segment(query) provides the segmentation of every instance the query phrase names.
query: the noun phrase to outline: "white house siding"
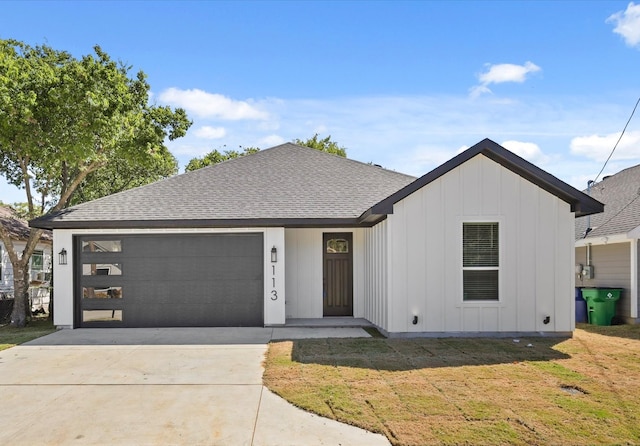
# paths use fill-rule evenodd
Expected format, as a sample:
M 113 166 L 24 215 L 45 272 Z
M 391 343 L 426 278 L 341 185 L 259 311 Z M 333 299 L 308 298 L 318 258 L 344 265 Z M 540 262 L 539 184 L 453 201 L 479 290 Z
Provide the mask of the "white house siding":
M 626 319 L 637 316 L 631 316 L 631 253 L 632 243 L 628 242 L 623 243 L 617 243 L 591 246 L 591 263 L 594 267 L 594 279 L 589 279 L 577 280 L 575 285 L 589 287 L 615 287 L 624 289 L 616 307 L 616 314 Z M 587 264 L 587 247 L 577 247 L 575 262 L 583 265 Z
M 43 270 L 38 272 L 34 271 L 30 271 L 31 281 L 38 280 L 41 285 L 39 286 L 32 285 L 29 291 L 33 310 L 42 308 L 48 311 L 49 299 L 49 282 L 41 279 L 45 279 L 44 275 L 37 277 L 37 273 L 50 273 L 52 262 L 52 248 L 51 244 L 38 243 L 36 246 L 36 251 L 43 251 Z M 14 296 L 13 267 L 7 251 L 3 243 L 0 242 L 1 257 L 0 262 L 1 271 L 0 276 L 0 298 L 10 298 Z M 14 248 L 20 256 L 25 247 L 25 242 L 19 241 L 14 241 Z
M 74 287 L 73 273 L 74 269 L 73 240 L 74 235 L 97 234 L 131 234 L 135 235 L 156 234 L 185 234 L 263 232 L 264 254 L 264 295 L 265 299 L 264 314 L 264 325 L 280 325 L 285 323 L 285 271 L 281 265 L 286 265 L 286 255 L 284 235 L 284 228 L 195 228 L 173 229 L 101 229 L 69 230 L 59 229 L 53 231 L 53 246 L 54 252 L 59 252 L 63 247 L 68 253 L 68 264 L 60 265 L 57 261 L 53 262 L 54 282 L 54 325 L 60 328 L 72 328 L 74 324 L 74 303 L 73 299 Z M 274 267 L 270 260 L 272 247 L 276 247 L 278 260 Z M 272 299 L 274 289 L 277 296 L 276 300 Z
M 568 204 L 485 157 L 478 155 L 394 205 L 394 213 L 387 218 L 389 242 L 389 314 L 387 325 L 381 327 L 390 333 L 421 332 L 568 332 L 574 329 L 574 261 L 573 236 L 574 216 Z M 500 302 L 462 302 L 462 223 L 466 221 L 498 221 L 500 226 Z M 542 323 L 546 316 L 550 316 L 550 324 Z M 412 324 L 413 316 L 418 316 L 418 324 Z
M 354 317 L 364 317 L 364 263 L 365 254 L 364 247 L 365 229 L 359 228 L 344 228 L 340 229 L 330 228 L 285 228 L 286 269 L 285 286 L 287 296 L 286 313 L 286 318 L 323 318 L 323 233 L 336 232 L 351 232 L 353 236 L 353 306 Z
M 386 327 L 388 318 L 388 308 L 389 304 L 387 292 L 388 288 L 387 278 L 388 264 L 389 258 L 387 254 L 387 222 L 386 220 L 373 227 L 365 229 L 364 242 L 364 296 L 363 317 L 380 327 Z

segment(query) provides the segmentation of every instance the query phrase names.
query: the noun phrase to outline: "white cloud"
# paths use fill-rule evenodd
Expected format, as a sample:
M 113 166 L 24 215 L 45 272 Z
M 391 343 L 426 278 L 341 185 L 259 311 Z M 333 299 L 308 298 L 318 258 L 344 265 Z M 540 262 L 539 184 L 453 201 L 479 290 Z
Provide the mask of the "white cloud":
M 219 94 L 214 94 L 198 89 L 181 90 L 176 88 L 170 88 L 160 93 L 159 98 L 160 101 L 174 106 L 183 108 L 190 114 L 203 118 L 215 118 L 227 120 L 264 120 L 269 118 L 268 113 L 261 110 L 253 103 L 246 101 L 238 101 Z
M 576 137 L 571 140 L 570 147 L 571 153 L 575 155 L 581 155 L 599 162 L 604 162 L 608 157 L 620 137 L 620 132 L 602 136 L 594 135 Z M 631 131 L 625 133 L 619 143 L 612 157 L 612 160 L 627 160 L 640 159 L 640 131 Z
M 348 149 L 347 157 L 364 162 L 371 162 L 399 172 L 421 176 L 456 155 L 459 149 L 465 149 L 487 137 L 508 147 L 510 140 L 526 144 L 512 150 L 563 180 L 583 189 L 584 183 L 575 176 L 582 174 L 596 176 L 603 164 L 593 158 L 606 158 L 615 141 L 603 145 L 602 155 L 587 157 L 578 138 L 574 142 L 576 149 L 570 152 L 572 138 L 594 134 L 606 135 L 628 118 L 628 109 L 617 103 L 587 96 L 569 97 L 556 96 L 550 97 L 540 96 L 507 100 L 492 98 L 478 102 L 466 96 L 392 96 L 346 97 L 318 99 L 265 99 L 260 101 L 260 109 L 269 113 L 269 119 L 264 121 L 247 120 L 225 121 L 224 126 L 226 133 L 223 138 L 212 140 L 198 138 L 193 130 L 203 127 L 222 127 L 218 119 L 194 117 L 194 128 L 183 138 L 166 143 L 183 167 L 193 156 L 201 156 L 216 148 L 259 147 L 264 149 L 298 138 L 305 139 L 322 129 L 321 136 L 331 135 L 332 139 Z M 614 172 L 640 162 L 640 136 L 634 137 L 638 144 L 626 143 L 640 128 L 632 122 L 618 150 L 622 153 L 639 153 L 635 158 L 609 162 L 606 170 Z
M 508 82 L 523 83 L 529 74 L 541 71 L 540 67 L 529 61 L 523 65 L 505 64 L 485 65 L 488 67 L 486 71 L 478 75 L 480 84 L 475 86 L 470 89 L 470 95 L 474 98 L 486 93 L 492 93 L 488 86 L 492 84 L 496 84 Z
M 269 148 L 278 145 L 283 144 L 286 140 L 282 137 L 278 135 L 272 134 L 260 139 L 258 145 L 261 148 Z
M 633 47 L 640 47 L 640 4 L 636 4 L 630 2 L 625 11 L 618 11 L 606 19 L 606 23 L 613 23 L 615 26 L 613 31 L 623 37 L 627 45 Z
M 509 140 L 502 142 L 502 146 L 519 156 L 534 164 L 540 165 L 541 164 L 545 164 L 549 161 L 549 157 L 545 155 L 537 144 L 529 142 L 524 142 L 513 140 Z
M 226 129 L 223 127 L 219 127 L 203 126 L 194 131 L 194 135 L 199 138 L 206 139 L 218 139 L 222 138 L 226 136 Z
M 486 93 L 491 93 L 490 89 L 484 85 L 477 85 L 470 88 L 470 95 L 472 98 L 476 98 Z

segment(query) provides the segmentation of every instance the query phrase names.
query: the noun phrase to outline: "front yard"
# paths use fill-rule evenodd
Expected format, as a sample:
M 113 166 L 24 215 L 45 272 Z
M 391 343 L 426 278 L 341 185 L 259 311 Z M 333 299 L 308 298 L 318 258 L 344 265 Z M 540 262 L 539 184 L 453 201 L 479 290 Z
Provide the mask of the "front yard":
M 7 349 L 16 345 L 21 344 L 48 334 L 55 332 L 56 330 L 51 321 L 45 317 L 43 318 L 33 318 L 25 328 L 14 328 L 7 324 L 0 327 L 0 351 Z
M 599 327 L 580 325 L 572 339 L 542 338 L 513 339 L 459 338 L 402 340 L 378 338 L 364 339 L 315 339 L 275 342 L 270 345 L 265 366 L 264 383 L 270 389 L 297 406 L 324 416 L 386 435 L 393 445 L 466 444 L 472 445 L 493 444 L 549 445 L 640 444 L 640 326 Z

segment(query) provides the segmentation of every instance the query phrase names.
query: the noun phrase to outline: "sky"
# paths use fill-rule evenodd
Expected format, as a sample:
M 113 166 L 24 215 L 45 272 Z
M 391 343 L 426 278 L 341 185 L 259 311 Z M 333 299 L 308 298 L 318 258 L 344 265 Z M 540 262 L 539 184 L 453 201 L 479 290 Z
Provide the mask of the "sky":
M 484 138 L 491 139 L 575 187 L 585 190 L 587 181 L 595 179 L 619 139 L 616 150 L 599 178 L 640 163 L 640 109 L 626 125 L 640 96 L 640 1 L 393 1 L 230 1 L 4 1 L 0 10 L 0 39 L 14 38 L 31 45 L 45 44 L 78 57 L 91 53 L 97 44 L 113 58 L 131 66 L 131 76 L 141 69 L 148 75 L 154 104 L 185 108 L 193 124 L 186 137 L 166 143 L 183 169 L 189 160 L 214 150 L 235 150 L 242 146 L 265 149 L 291 140 L 329 136 L 347 149 L 347 157 L 416 176 L 423 175 Z M 25 201 L 24 192 L 0 181 L 0 199 L 6 203 Z

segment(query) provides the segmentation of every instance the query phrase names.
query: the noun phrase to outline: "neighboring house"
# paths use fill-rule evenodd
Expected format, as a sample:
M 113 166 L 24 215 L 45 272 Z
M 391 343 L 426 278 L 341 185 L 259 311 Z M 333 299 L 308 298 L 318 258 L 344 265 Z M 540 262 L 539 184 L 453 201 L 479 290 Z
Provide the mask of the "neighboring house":
M 577 286 L 594 287 L 615 287 L 623 289 L 616 308 L 618 317 L 628 323 L 640 323 L 638 306 L 640 298 L 639 283 L 640 268 L 639 264 L 640 212 L 640 165 L 623 170 L 612 176 L 606 177 L 598 183 L 591 185 L 589 193 L 592 197 L 605 204 L 605 213 L 576 219 L 575 232 L 575 247 Z
M 43 309 L 48 311 L 49 293 L 49 288 L 51 277 L 51 258 L 53 237 L 51 231 L 46 230 L 43 234 L 31 258 L 30 265 L 30 295 L 33 310 Z M 21 254 L 30 235 L 30 229 L 27 222 L 19 217 L 14 209 L 6 205 L 0 205 L 0 223 L 10 235 L 16 252 Z M 13 267 L 6 248 L 0 238 L 0 298 L 14 298 Z
M 335 318 L 330 323 L 348 323 L 350 318 L 366 319 L 387 334 L 397 336 L 469 333 L 499 334 L 543 332 L 569 334 L 574 328 L 574 258 L 573 235 L 575 217 L 603 211 L 602 204 L 489 140 L 484 140 L 419 179 L 289 143 L 80 205 L 30 222 L 32 226 L 53 229 L 55 251 L 69 252 L 67 265 L 55 262 L 55 324 L 60 327 L 275 326 L 305 319 Z

